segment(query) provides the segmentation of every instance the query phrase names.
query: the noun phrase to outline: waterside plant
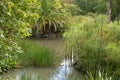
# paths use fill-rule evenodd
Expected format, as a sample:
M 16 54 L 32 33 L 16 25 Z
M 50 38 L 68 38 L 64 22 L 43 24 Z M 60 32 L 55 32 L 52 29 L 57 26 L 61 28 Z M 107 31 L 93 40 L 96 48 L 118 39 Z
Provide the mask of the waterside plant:
M 22 60 L 22 63 L 24 59 L 25 63 L 26 64 L 27 64 L 39 67 L 46 67 L 53 66 L 55 61 L 55 55 L 54 51 L 48 48 L 34 42 L 35 41 L 26 40 L 22 40 L 21 45 L 22 47 L 24 52 L 20 55 L 23 55 L 21 56 Z
M 97 71 L 100 69 L 104 70 L 105 73 L 108 73 L 108 75 L 112 75 L 115 74 L 114 79 L 114 80 L 118 80 L 119 75 L 120 76 L 119 72 L 120 68 L 120 49 L 119 51 L 120 45 L 120 36 L 119 38 L 120 31 L 119 24 L 115 22 L 107 23 L 107 20 L 105 15 L 97 15 L 97 18 L 96 16 L 92 17 L 88 16 L 80 16 L 74 19 L 75 20 L 76 20 L 75 22 L 71 24 L 70 28 L 66 32 L 64 35 L 67 41 L 68 45 L 69 48 L 73 50 L 74 54 L 74 62 L 75 60 L 74 66 L 78 71 L 84 74 L 87 74 L 87 71 L 90 71 L 94 73 L 95 74 L 97 74 Z M 115 78 L 116 76 L 117 78 L 117 79 Z

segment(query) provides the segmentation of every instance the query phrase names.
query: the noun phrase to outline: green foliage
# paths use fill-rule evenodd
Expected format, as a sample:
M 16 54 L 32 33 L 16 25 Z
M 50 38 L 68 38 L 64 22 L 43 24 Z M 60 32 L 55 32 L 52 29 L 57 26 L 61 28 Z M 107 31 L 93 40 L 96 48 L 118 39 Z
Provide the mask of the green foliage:
M 77 15 L 78 15 L 83 12 L 81 11 L 83 10 L 79 9 L 81 8 L 74 4 L 64 4 L 64 6 L 68 12 L 70 12 L 72 16 Z
M 23 40 L 21 43 L 21 45 L 24 51 L 25 52 L 21 54 L 22 62 L 24 63 L 23 60 L 24 61 L 28 62 L 24 64 L 26 64 L 27 65 L 31 65 L 39 67 L 46 67 L 53 66 L 55 61 L 55 55 L 53 50 L 50 50 L 50 49 L 37 44 L 34 42 L 26 40 Z
M 46 30 L 48 34 L 50 28 L 52 27 L 50 26 L 53 26 L 56 32 L 56 29 L 59 27 L 65 27 L 63 26 L 67 23 L 69 14 L 66 10 L 62 5 L 61 1 L 59 0 L 42 0 L 39 2 L 40 4 L 38 8 L 38 13 L 40 17 L 39 18 L 39 19 L 35 25 L 34 28 L 36 30 L 36 34 L 40 33 L 38 32 L 42 30 L 45 31 Z
M 119 6 L 120 4 L 120 0 L 114 0 L 111 2 L 112 6 L 111 4 L 112 8 L 112 13 L 111 11 L 112 15 L 113 16 L 111 16 L 113 20 L 117 19 L 115 20 L 120 20 L 120 10 Z
M 88 17 L 83 16 L 77 17 L 76 22 L 78 22 L 73 24 L 69 27 L 71 28 L 63 35 L 66 37 L 68 44 L 69 47 L 76 53 L 75 56 L 75 65 L 74 63 L 75 68 L 77 68 L 80 72 L 85 73 L 89 70 L 94 73 L 96 74 L 96 70 L 97 70 L 101 69 L 105 71 L 105 73 L 110 73 L 110 75 L 114 73 L 116 74 L 114 75 L 120 75 L 116 72 L 120 69 L 120 50 L 119 51 L 120 45 L 120 39 L 119 35 L 120 31 L 119 24 L 115 23 L 117 22 L 107 24 L 106 19 L 107 21 L 106 16 L 102 15 L 100 15 L 93 18 L 88 16 Z
M 15 1 L 14 2 L 10 1 L 0 1 L 0 6 L 1 10 L 0 12 L 1 16 L 0 21 L 0 27 L 3 31 L 4 30 L 5 33 L 8 38 L 8 36 L 12 37 L 10 36 L 15 37 L 13 36 L 17 37 L 19 36 L 20 37 L 29 36 L 30 34 L 30 23 L 34 22 L 34 18 L 35 20 L 38 16 L 37 13 L 35 13 L 31 11 L 35 4 L 35 2 L 27 0 L 27 1 L 24 0 L 22 1 L 23 0 L 19 1 L 19 3 Z M 32 3 L 34 4 L 31 4 Z
M 82 14 L 87 14 L 89 12 L 95 12 L 95 10 L 93 9 L 96 5 L 97 1 L 95 0 L 75 0 L 75 4 L 79 6 L 81 10 L 82 8 L 83 12 Z
M 16 57 L 17 59 L 16 54 L 17 54 L 22 52 L 20 47 L 17 45 L 16 38 L 19 38 L 29 36 L 31 32 L 30 25 L 34 23 L 38 16 L 34 11 L 30 11 L 34 8 L 35 4 L 37 4 L 37 0 L 19 0 L 19 3 L 18 0 L 1 0 L 0 3 L 0 73 L 6 72 L 11 69 L 14 68 L 17 64 Z
M 15 55 L 22 52 L 21 48 L 17 45 L 17 43 L 12 41 L 11 39 L 7 40 L 3 34 L 3 31 L 0 31 L 0 73 L 3 73 L 8 71 L 14 68 L 15 68 L 15 67 L 17 63 L 16 60 L 17 62 L 17 55 Z
M 98 71 L 97 74 L 91 73 L 93 72 L 88 72 L 88 76 L 86 76 L 87 80 L 114 80 L 112 78 L 114 77 L 109 77 L 107 73 L 103 73 L 100 71 Z
M 94 12 L 100 13 L 104 13 L 104 15 L 107 11 L 106 2 L 105 0 L 98 0 L 96 4 L 97 5 L 92 8 L 96 11 Z
M 89 12 L 101 14 L 102 12 L 102 14 L 106 14 L 107 10 L 106 4 L 106 0 L 75 0 L 75 4 L 79 6 L 80 8 L 81 10 L 82 8 L 82 14 L 84 15 L 89 13 Z M 118 0 L 110 0 L 111 2 L 110 1 L 111 5 L 111 16 L 112 20 L 117 20 L 115 19 L 119 20 L 120 18 L 119 19 L 120 15 L 120 8 L 119 10 L 120 1 Z

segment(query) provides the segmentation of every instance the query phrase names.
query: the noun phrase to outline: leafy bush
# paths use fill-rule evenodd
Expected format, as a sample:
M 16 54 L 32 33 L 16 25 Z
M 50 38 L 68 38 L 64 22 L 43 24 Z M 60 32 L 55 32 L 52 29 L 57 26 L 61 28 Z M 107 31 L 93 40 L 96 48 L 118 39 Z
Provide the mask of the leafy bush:
M 26 61 L 27 63 L 25 64 L 29 64 L 35 66 L 42 67 L 46 67 L 53 66 L 55 61 L 55 55 L 53 50 L 50 50 L 50 49 L 43 46 L 37 44 L 33 41 L 26 40 L 22 40 L 22 47 L 24 51 L 24 53 L 22 53 L 23 62 Z
M 30 35 L 31 30 L 30 28 L 30 24 L 33 24 L 37 18 L 38 17 L 37 13 L 33 12 L 35 11 L 31 11 L 35 6 L 36 3 L 37 5 L 37 0 L 30 0 L 32 1 L 26 0 L 20 0 L 18 3 L 17 0 L 0 0 L 0 73 L 3 73 L 8 71 L 14 68 L 15 66 L 16 68 L 17 63 L 16 58 L 17 60 L 17 54 L 20 53 L 21 53 L 21 49 L 18 45 L 16 41 L 17 38 L 21 38 L 22 36 L 22 38 Z
M 14 68 L 15 68 L 15 67 L 17 63 L 17 54 L 22 52 L 21 48 L 17 45 L 17 43 L 12 41 L 11 39 L 9 40 L 7 40 L 3 34 L 3 31 L 0 31 L 0 73 L 3 73 L 8 71 Z
M 116 22 L 108 24 L 107 24 L 106 20 L 106 16 L 102 15 L 99 15 L 96 17 L 95 18 L 82 16 L 78 18 L 76 22 L 80 22 L 79 23 L 75 23 L 70 26 L 70 28 L 64 35 L 66 38 L 68 42 L 68 46 L 74 51 L 75 55 L 75 62 L 74 67 L 79 70 L 79 71 L 83 73 L 87 73 L 88 69 L 89 70 L 95 73 L 96 73 L 96 70 L 101 69 L 105 70 L 106 73 L 111 73 L 108 75 L 115 73 L 115 75 L 119 75 L 120 76 L 117 72 L 120 68 L 120 49 L 119 51 L 120 45 L 120 39 L 119 35 L 120 31 L 119 24 L 115 23 Z

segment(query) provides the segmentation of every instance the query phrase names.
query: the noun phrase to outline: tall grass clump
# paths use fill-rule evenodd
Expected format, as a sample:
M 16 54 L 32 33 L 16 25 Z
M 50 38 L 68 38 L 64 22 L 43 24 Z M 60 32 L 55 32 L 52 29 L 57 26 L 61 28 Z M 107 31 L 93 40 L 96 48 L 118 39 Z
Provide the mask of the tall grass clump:
M 86 80 L 113 80 L 113 76 L 108 76 L 108 74 L 106 73 L 104 73 L 99 70 L 96 74 L 92 73 L 93 72 L 88 72 L 86 78 Z
M 22 62 L 24 62 L 25 60 L 26 64 L 31 65 L 38 67 L 46 67 L 53 66 L 54 65 L 55 57 L 54 51 L 46 47 L 42 46 L 41 45 L 34 42 L 34 41 L 27 40 L 23 40 L 21 41 L 21 45 L 22 47 L 24 52 L 23 52 L 21 57 L 22 59 L 21 63 Z
M 97 71 L 100 69 L 104 70 L 105 73 L 108 73 L 108 75 L 113 75 L 114 73 L 114 80 L 118 80 L 120 77 L 120 42 L 120 24 L 116 23 L 117 22 L 112 22 L 108 24 L 107 21 L 106 16 L 104 15 L 98 15 L 97 17 L 93 16 L 95 17 L 85 16 L 81 16 L 77 17 L 76 22 L 71 24 L 70 28 L 64 34 L 64 35 L 66 39 L 68 44 L 68 48 L 72 49 L 74 53 L 74 62 L 75 60 L 74 66 L 77 70 L 84 74 L 87 74 L 87 71 L 90 71 L 94 73 L 95 74 L 97 74 Z M 118 78 L 115 78 L 116 77 Z

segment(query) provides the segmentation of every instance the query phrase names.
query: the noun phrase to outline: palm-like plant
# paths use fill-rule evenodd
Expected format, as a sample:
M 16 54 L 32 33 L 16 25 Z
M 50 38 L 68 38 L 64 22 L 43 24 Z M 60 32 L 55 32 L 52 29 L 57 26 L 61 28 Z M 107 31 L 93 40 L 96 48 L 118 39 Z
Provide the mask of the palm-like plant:
M 62 26 L 66 23 L 68 14 L 65 9 L 63 9 L 62 5 L 60 1 L 61 0 L 41 0 L 40 3 L 41 3 L 38 11 L 40 17 L 38 21 L 37 22 L 36 28 L 37 34 L 39 30 L 41 30 L 46 33 L 48 33 L 50 29 L 51 26 L 55 27 L 54 28 L 55 31 L 57 28 L 58 27 L 64 27 Z

